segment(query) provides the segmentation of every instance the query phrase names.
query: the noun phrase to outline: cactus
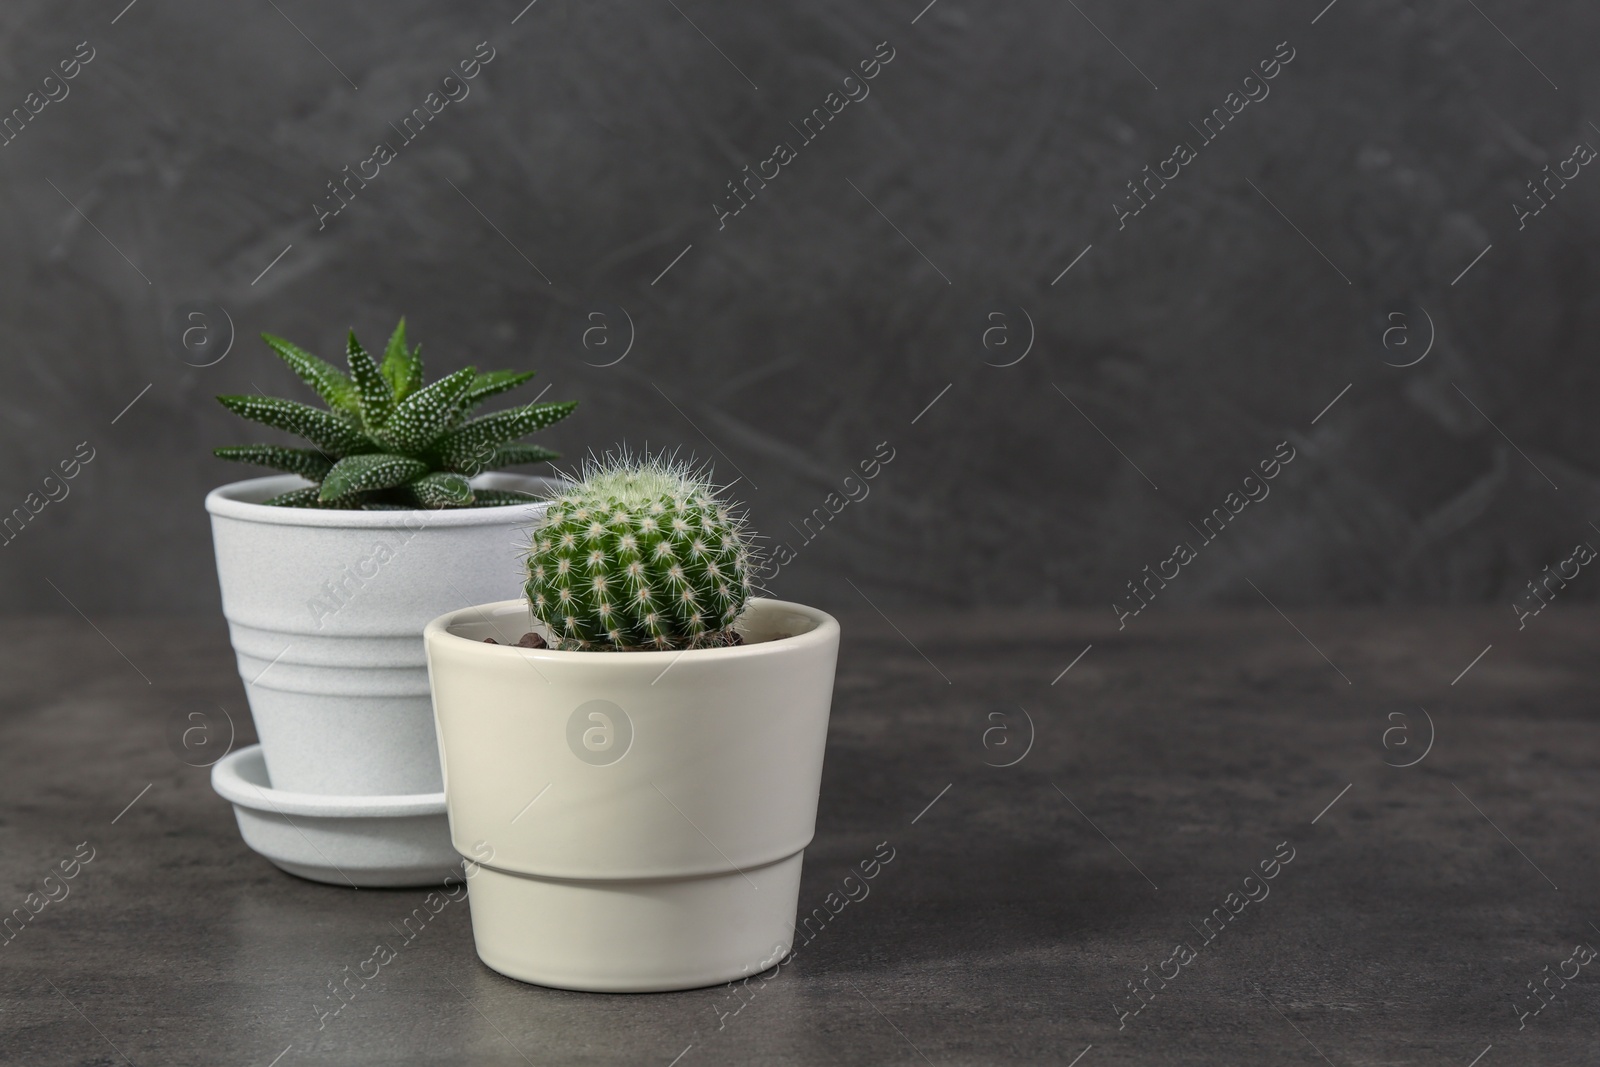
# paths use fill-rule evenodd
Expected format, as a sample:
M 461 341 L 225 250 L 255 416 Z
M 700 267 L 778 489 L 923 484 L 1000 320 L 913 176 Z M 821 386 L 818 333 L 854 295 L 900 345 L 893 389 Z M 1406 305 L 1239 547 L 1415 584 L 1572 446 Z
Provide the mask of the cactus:
M 327 405 L 326 409 L 266 396 L 219 396 L 219 403 L 238 415 L 306 438 L 311 449 L 262 444 L 216 448 L 216 457 L 291 472 L 317 484 L 268 499 L 267 505 L 345 509 L 444 508 L 482 507 L 526 502 L 526 494 L 473 488 L 468 479 L 485 470 L 558 458 L 560 453 L 514 441 L 566 417 L 576 402 L 531 404 L 469 419 L 485 399 L 524 384 L 535 372 L 459 370 L 424 387 L 420 345 L 408 348 L 403 317 L 388 342 L 381 365 L 373 360 L 350 331 L 347 346 L 349 375 L 284 339 L 263 333 L 263 340 Z
M 752 593 L 755 553 L 742 513 L 707 480 L 704 471 L 666 457 L 634 459 L 624 454 L 589 461 L 580 482 L 553 500 L 528 549 L 526 592 L 532 614 L 550 630 L 561 649 L 618 651 L 687 649 L 739 643 L 732 627 Z

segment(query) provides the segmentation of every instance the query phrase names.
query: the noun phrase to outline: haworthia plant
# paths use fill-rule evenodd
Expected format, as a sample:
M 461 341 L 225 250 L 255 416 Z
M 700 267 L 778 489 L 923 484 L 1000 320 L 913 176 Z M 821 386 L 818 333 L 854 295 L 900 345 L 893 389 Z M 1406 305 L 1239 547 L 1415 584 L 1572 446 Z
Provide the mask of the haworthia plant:
M 753 590 L 754 550 L 743 516 L 695 468 L 663 458 L 635 460 L 625 456 L 591 461 L 579 483 L 553 500 L 529 547 L 525 590 L 532 612 L 567 650 L 687 649 L 731 643 L 732 628 Z
M 381 364 L 373 359 L 350 331 L 347 343 L 348 374 L 282 338 L 263 333 L 263 340 L 328 406 L 324 409 L 284 399 L 259 396 L 219 396 L 218 401 L 238 415 L 305 438 L 310 449 L 266 444 L 219 447 L 213 451 L 219 458 L 256 464 L 298 475 L 316 484 L 269 499 L 269 505 L 347 509 L 440 508 L 481 507 L 523 502 L 525 495 L 472 487 L 469 478 L 486 470 L 559 458 L 559 453 L 518 440 L 569 415 L 576 402 L 531 404 L 473 418 L 482 401 L 528 382 L 534 372 L 494 371 L 480 374 L 471 366 L 424 386 L 420 345 L 408 347 L 403 317 L 387 343 Z

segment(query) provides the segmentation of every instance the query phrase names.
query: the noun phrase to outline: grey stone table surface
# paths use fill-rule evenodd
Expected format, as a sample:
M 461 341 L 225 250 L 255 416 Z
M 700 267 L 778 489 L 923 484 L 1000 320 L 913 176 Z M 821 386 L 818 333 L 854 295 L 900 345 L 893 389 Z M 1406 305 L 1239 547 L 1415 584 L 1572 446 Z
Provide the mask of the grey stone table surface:
M 1519 631 L 1511 612 L 1483 610 L 1272 610 L 1142 615 L 1119 631 L 1110 612 L 847 615 L 816 836 L 807 854 L 800 909 L 838 910 L 770 981 L 661 995 L 594 995 L 526 986 L 492 973 L 474 957 L 467 904 L 448 903 L 347 1003 L 329 993 L 423 902 L 424 890 L 348 890 L 296 880 L 245 849 L 205 770 L 180 761 L 168 737 L 191 714 L 227 709 L 251 741 L 243 695 L 221 625 L 192 620 L 43 618 L 0 623 L 0 892 L 13 919 L 0 950 L 0 1064 L 660 1064 L 1375 1064 L 1600 1063 L 1600 966 L 1579 964 L 1600 940 L 1600 677 L 1600 612 L 1552 608 Z M 884 842 L 895 857 L 842 907 L 844 878 Z M 75 873 L 35 915 L 24 904 L 64 860 Z

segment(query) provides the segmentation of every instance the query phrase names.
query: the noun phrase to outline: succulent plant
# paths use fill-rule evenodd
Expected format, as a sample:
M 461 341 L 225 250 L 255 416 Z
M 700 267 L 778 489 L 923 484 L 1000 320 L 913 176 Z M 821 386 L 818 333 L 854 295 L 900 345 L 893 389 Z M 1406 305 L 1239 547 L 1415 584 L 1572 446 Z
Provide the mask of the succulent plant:
M 468 478 L 486 470 L 559 458 L 557 452 L 515 441 L 566 417 L 576 402 L 532 404 L 470 418 L 486 399 L 524 384 L 535 372 L 494 371 L 481 374 L 470 366 L 424 386 L 420 345 L 408 348 L 403 317 L 388 342 L 381 365 L 367 353 L 351 330 L 347 345 L 348 374 L 282 338 L 263 333 L 262 339 L 327 405 L 326 410 L 284 399 L 261 396 L 218 396 L 219 403 L 238 415 L 305 438 L 312 448 L 259 444 L 216 448 L 215 456 L 293 473 L 317 484 L 265 500 L 268 505 L 347 509 L 442 508 L 480 507 L 525 502 L 525 494 L 472 487 Z
M 566 650 L 646 650 L 685 649 L 737 643 L 732 628 L 753 590 L 755 554 L 743 514 L 709 482 L 703 470 L 668 458 L 633 458 L 624 454 L 589 461 L 579 482 L 552 501 L 528 548 L 526 592 L 532 613 L 557 638 L 557 647 Z

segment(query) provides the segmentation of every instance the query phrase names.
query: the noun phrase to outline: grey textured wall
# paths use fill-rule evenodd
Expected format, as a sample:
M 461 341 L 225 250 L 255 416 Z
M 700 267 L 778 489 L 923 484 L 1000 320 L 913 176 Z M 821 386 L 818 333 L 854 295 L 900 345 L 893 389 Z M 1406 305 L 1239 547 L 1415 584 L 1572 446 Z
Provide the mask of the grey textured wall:
M 0 150 L 0 401 L 4 414 L 0 509 L 17 507 L 84 441 L 95 458 L 0 551 L 5 610 L 70 610 L 51 582 L 87 612 L 215 610 L 204 490 L 249 472 L 208 458 L 208 447 L 256 437 L 209 400 L 220 391 L 301 392 L 254 335 L 268 329 L 330 354 L 349 325 L 376 343 L 402 311 L 436 371 L 464 365 L 532 367 L 580 412 L 545 438 L 572 455 L 620 441 L 692 449 L 741 482 L 757 525 L 798 552 L 773 587 L 782 595 L 842 604 L 852 580 L 879 603 L 1109 603 L 1186 537 L 1200 552 L 1163 594 L 1166 604 L 1255 599 L 1247 578 L 1282 603 L 1507 600 L 1586 537 L 1598 545 L 1594 245 L 1600 177 L 1573 148 L 1600 144 L 1594 55 L 1600 9 L 1550 0 L 1129 3 L 801 3 L 370 3 L 9 0 L 0 11 L 0 112 L 56 94 Z M 811 545 L 792 529 L 883 441 L 896 457 Z M 1285 440 L 1296 457 L 1211 545 L 1191 530 Z M 393 127 L 485 40 L 495 56 L 409 145 Z M 811 143 L 793 129 L 886 40 L 893 56 Z M 319 229 L 327 182 L 386 141 L 397 157 Z M 782 143 L 795 155 L 737 216 L 726 186 Z M 170 334 L 194 301 L 211 302 L 209 352 L 229 354 L 204 368 Z M 1547 164 L 1568 174 L 1542 212 L 1520 219 L 1512 206 Z M 1136 213 L 1127 184 L 1147 166 L 1179 172 Z M 93 56 L 68 83 L 42 81 L 85 40 Z M 609 309 L 610 348 L 580 343 L 589 312 Z M 1240 110 L 1209 143 L 1197 127 L 1230 104 Z M 1293 53 L 1269 81 L 1244 81 L 1262 61 Z

